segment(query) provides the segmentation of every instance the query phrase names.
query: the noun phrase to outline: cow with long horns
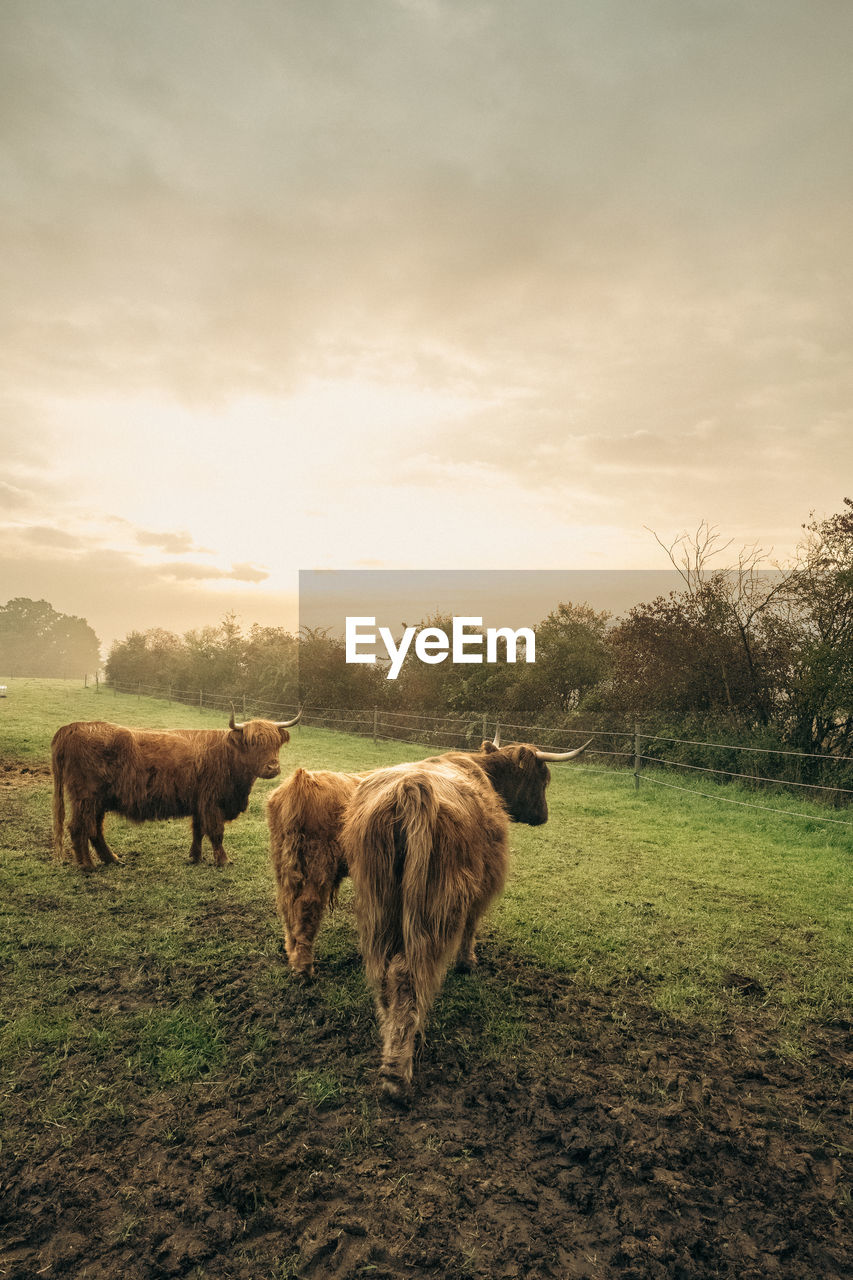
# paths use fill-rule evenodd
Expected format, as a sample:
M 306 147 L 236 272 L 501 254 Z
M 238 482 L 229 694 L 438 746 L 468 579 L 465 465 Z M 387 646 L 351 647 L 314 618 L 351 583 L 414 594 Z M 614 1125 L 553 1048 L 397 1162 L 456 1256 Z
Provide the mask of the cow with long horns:
M 353 880 L 361 947 L 370 984 L 374 991 L 383 1046 L 380 1072 L 384 1094 L 404 1102 L 410 1093 L 414 1044 L 451 958 L 456 954 L 458 967 L 468 971 L 476 964 L 475 935 L 479 919 L 503 887 L 507 870 L 509 820 L 538 826 L 548 820 L 545 792 L 550 779 L 548 763 L 576 758 L 590 743 L 569 752 L 547 752 L 525 743 L 500 747 L 498 737 L 473 754 L 454 753 L 372 772 L 359 782 L 345 811 L 340 841 Z
M 547 752 L 525 743 L 501 747 L 498 734 L 476 753 L 455 752 L 364 774 L 297 771 L 269 796 L 267 804 L 272 860 L 289 964 L 298 975 L 313 974 L 313 944 L 326 907 L 334 902 L 339 884 L 349 871 L 356 885 L 356 908 L 368 977 L 374 987 L 384 1040 L 383 1067 L 386 1093 L 401 1097 L 409 1090 L 413 1037 L 422 1024 L 449 960 L 455 952 L 459 969 L 470 970 L 476 965 L 475 936 L 479 918 L 504 884 L 509 820 L 537 826 L 547 821 L 548 763 L 576 759 L 590 743 L 569 752 Z
M 257 719 L 238 724 L 232 711 L 228 729 L 136 730 L 102 721 L 76 722 L 60 727 L 52 741 L 54 856 L 63 857 L 66 791 L 71 805 L 69 827 L 75 863 L 85 871 L 96 866 L 89 845 L 104 864 L 120 861 L 104 840 L 103 825 L 105 813 L 114 811 L 136 822 L 187 816 L 193 821 L 189 862 L 201 862 L 203 837 L 210 839 L 215 864 L 222 866 L 229 862 L 223 846 L 224 825 L 246 810 L 255 780 L 275 778 L 280 773 L 279 750 L 289 739 L 288 729 L 299 720 L 301 712 L 292 720 L 279 722 Z

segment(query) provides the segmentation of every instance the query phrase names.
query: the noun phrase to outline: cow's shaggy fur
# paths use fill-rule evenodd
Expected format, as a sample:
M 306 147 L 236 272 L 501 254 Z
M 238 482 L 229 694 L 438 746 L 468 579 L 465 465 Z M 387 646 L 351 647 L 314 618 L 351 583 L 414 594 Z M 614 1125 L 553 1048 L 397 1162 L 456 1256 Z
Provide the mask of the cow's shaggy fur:
M 479 754 L 455 753 L 368 773 L 357 785 L 345 812 L 339 840 L 354 883 L 359 933 L 368 979 L 374 991 L 383 1043 L 381 1073 L 385 1093 L 396 1100 L 405 1100 L 410 1090 L 414 1043 L 454 953 L 463 970 L 476 965 L 474 942 L 478 921 L 504 885 L 508 861 L 508 820 L 538 825 L 548 820 L 545 792 L 551 774 L 532 746 L 516 745 L 500 748 L 485 742 Z
M 119 861 L 104 839 L 103 823 L 106 812 L 117 812 L 135 822 L 177 817 L 192 818 L 191 863 L 201 861 L 203 836 L 209 837 L 217 866 L 229 862 L 222 845 L 224 825 L 246 810 L 253 784 L 257 778 L 272 778 L 280 774 L 279 748 L 290 739 L 287 729 L 267 720 L 252 720 L 225 730 L 191 730 L 156 731 L 131 729 L 101 721 L 71 723 L 58 729 L 52 742 L 54 854 L 62 858 L 66 791 L 72 808 L 69 826 L 75 864 L 88 871 L 95 866 L 89 845 L 105 864 Z
M 310 772 L 300 768 L 270 795 L 267 801 L 267 818 L 270 830 L 271 858 L 277 886 L 277 908 L 282 921 L 286 951 L 290 967 L 301 976 L 313 975 L 313 943 L 326 908 L 334 905 L 339 884 L 347 873 L 347 864 L 339 840 L 344 808 L 352 796 L 360 775 L 322 771 Z
M 276 879 L 278 911 L 282 921 L 287 956 L 291 969 L 302 977 L 314 974 L 314 942 L 326 908 L 334 905 L 339 884 L 349 871 L 339 837 L 345 809 L 358 782 L 369 774 L 298 770 L 270 794 L 266 805 L 271 842 L 271 859 Z M 544 791 L 550 776 L 546 766 L 535 758 L 535 747 L 516 746 L 500 749 L 485 741 L 478 754 L 451 752 L 422 762 L 431 768 L 442 760 L 481 779 L 484 772 L 501 798 L 510 818 L 534 825 L 548 820 Z

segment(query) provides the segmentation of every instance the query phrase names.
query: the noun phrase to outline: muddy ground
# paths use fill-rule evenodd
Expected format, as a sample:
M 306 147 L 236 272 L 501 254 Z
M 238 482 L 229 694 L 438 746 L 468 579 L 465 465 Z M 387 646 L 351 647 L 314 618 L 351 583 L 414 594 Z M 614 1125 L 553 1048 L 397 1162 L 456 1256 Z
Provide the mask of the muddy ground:
M 620 992 L 618 1018 L 610 993 L 579 990 L 570 975 L 545 972 L 485 938 L 475 976 L 450 975 L 417 1066 L 417 1101 L 407 1114 L 384 1108 L 376 1093 L 377 1048 L 372 1017 L 339 1011 L 323 997 L 359 963 L 355 954 L 305 987 L 286 979 L 269 999 L 269 957 L 250 954 L 241 972 L 172 973 L 175 990 L 190 981 L 194 995 L 209 995 L 227 1029 L 228 1072 L 160 1090 L 128 1089 L 125 1115 L 104 1114 L 71 1141 L 61 1127 L 44 1126 L 28 1108 L 44 1089 L 34 1060 L 31 1085 L 6 1098 L 9 1139 L 0 1155 L 0 1274 L 6 1280 L 72 1276 L 84 1280 L 157 1280 L 161 1277 L 266 1278 L 527 1277 L 589 1278 L 792 1277 L 827 1280 L 852 1274 L 853 1236 L 844 1164 L 853 1147 L 850 1094 L 844 1091 L 852 1041 L 849 1023 L 813 1029 L 814 1057 L 803 1064 L 779 1056 L 778 1036 L 748 983 L 737 996 L 736 1029 L 718 1036 L 668 1022 L 648 1007 L 646 991 Z M 465 981 L 502 987 L 524 1019 L 524 1038 L 513 1052 L 479 1051 L 485 1040 L 474 1013 L 465 1025 L 441 1025 L 440 1007 Z M 143 1004 L 152 994 L 139 970 L 100 976 L 82 969 L 74 1000 L 90 1011 Z M 61 1077 L 97 1090 L 99 1063 L 72 1053 Z M 236 1070 L 249 1024 L 270 1028 L 270 1045 Z M 324 1098 L 317 1089 L 317 1072 L 328 1064 L 337 1083 Z M 227 923 L 252 935 L 258 924 L 241 916 Z M 300 1069 L 315 1084 L 307 1094 L 294 1084 Z

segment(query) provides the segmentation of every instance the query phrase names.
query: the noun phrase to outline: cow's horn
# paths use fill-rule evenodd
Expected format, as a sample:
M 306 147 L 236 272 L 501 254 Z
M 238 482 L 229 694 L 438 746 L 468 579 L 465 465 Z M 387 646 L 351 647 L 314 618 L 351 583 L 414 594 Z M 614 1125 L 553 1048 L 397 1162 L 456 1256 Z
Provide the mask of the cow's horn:
M 493 744 L 496 749 L 500 749 L 500 725 L 498 721 L 496 724 L 495 736 L 494 734 Z
M 303 712 L 303 708 L 300 709 L 296 716 L 291 720 L 280 722 L 274 722 L 278 728 L 288 728 L 296 724 L 301 718 Z
M 538 760 L 556 762 L 569 760 L 582 754 L 594 739 L 590 738 L 585 744 L 578 748 L 568 752 L 550 752 L 537 749 L 535 753 Z
M 241 730 L 245 727 L 244 724 L 235 721 L 235 710 L 233 702 L 231 704 L 231 716 L 229 722 L 229 728 L 232 730 Z

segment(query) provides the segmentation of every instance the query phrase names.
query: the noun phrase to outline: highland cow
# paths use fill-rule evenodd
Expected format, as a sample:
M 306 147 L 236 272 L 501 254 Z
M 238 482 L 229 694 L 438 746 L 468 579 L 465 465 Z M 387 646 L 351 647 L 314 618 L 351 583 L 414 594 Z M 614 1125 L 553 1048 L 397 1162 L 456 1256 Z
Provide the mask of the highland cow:
M 340 882 L 348 875 L 347 861 L 339 840 L 344 810 L 358 782 L 369 774 L 298 770 L 270 795 L 266 804 L 271 841 L 271 859 L 276 880 L 277 908 L 282 921 L 286 952 L 291 969 L 301 977 L 314 974 L 313 944 L 327 907 L 334 907 Z M 523 789 L 526 817 L 517 819 L 535 824 L 548 818 L 543 794 L 538 796 L 540 781 L 526 774 Z M 426 767 L 448 759 L 464 770 L 479 757 L 466 753 L 451 753 L 423 761 Z M 511 769 L 502 781 L 508 795 L 519 787 Z M 539 753 L 542 759 L 568 759 L 575 753 Z M 481 752 L 496 751 L 497 743 L 484 743 Z M 519 807 L 519 796 L 510 796 L 513 804 Z
M 52 746 L 54 855 L 63 857 L 66 790 L 72 807 L 69 827 L 75 864 L 88 871 L 95 866 L 89 844 L 104 864 L 120 861 L 104 840 L 103 823 L 106 812 L 117 812 L 134 822 L 180 817 L 192 818 L 191 864 L 201 862 L 203 837 L 208 836 L 217 866 L 229 863 L 222 844 L 224 825 L 246 810 L 253 784 L 259 778 L 270 779 L 280 774 L 279 748 L 289 740 L 288 728 L 300 718 L 285 722 L 253 720 L 238 725 L 232 712 L 228 730 L 182 730 L 160 731 L 131 729 L 101 721 L 75 722 L 61 727 L 54 736 Z
M 505 746 L 484 742 L 478 754 L 454 753 L 371 772 L 359 781 L 345 810 L 339 841 L 354 883 L 356 912 L 367 977 L 374 991 L 383 1046 L 380 1072 L 384 1093 L 394 1100 L 405 1101 L 410 1091 L 414 1043 L 453 955 L 459 968 L 469 972 L 476 964 L 475 933 L 479 919 L 504 886 L 508 862 L 508 821 L 539 825 L 548 820 L 545 791 L 551 776 L 546 762 L 576 758 L 589 744 L 568 753 L 544 752 L 525 744 Z
M 326 908 L 334 906 L 340 881 L 347 875 L 347 865 L 339 839 L 344 810 L 361 775 L 323 771 L 310 772 L 300 768 L 268 797 L 267 804 L 271 857 L 277 888 L 276 903 L 283 927 L 286 953 L 291 967 L 300 977 L 313 975 L 313 944 Z

